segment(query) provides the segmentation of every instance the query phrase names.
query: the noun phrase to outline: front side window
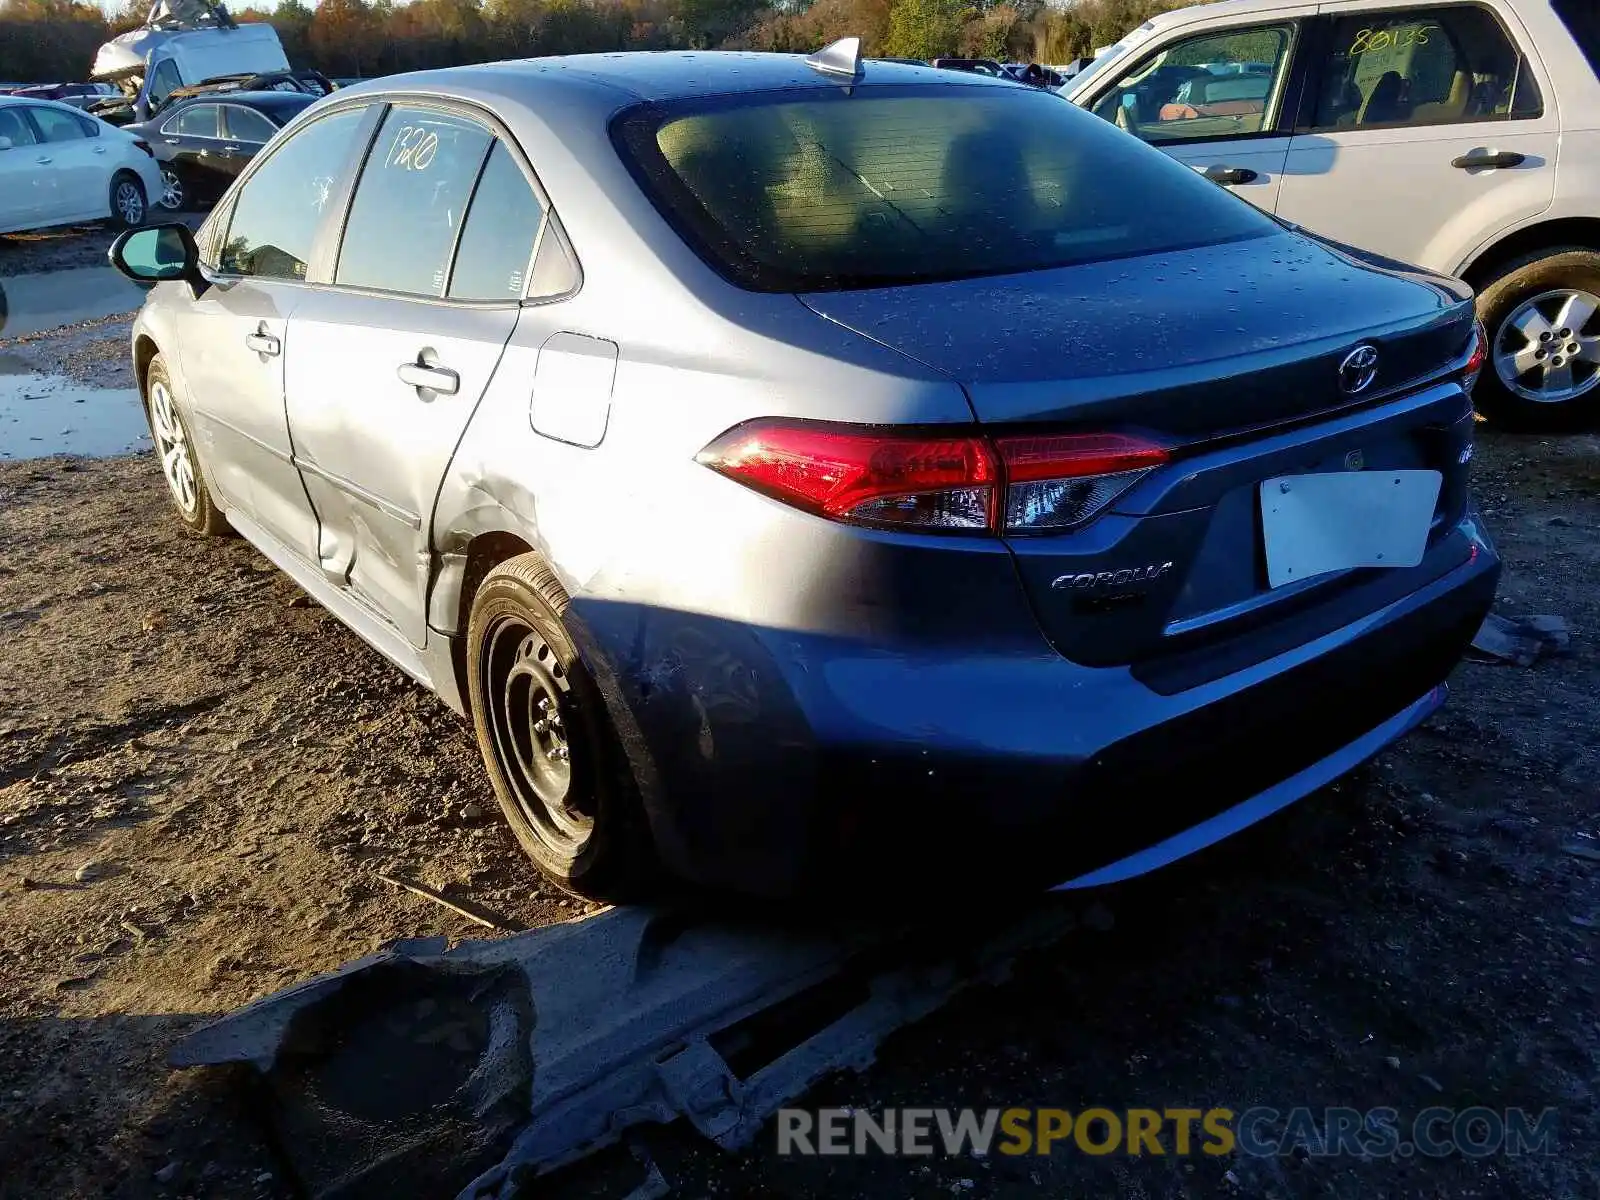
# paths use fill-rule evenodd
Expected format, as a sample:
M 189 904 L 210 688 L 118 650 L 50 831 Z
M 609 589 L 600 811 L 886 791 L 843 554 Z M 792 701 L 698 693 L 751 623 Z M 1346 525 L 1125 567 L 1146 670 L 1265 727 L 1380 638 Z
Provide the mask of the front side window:
M 84 128 L 75 114 L 61 110 L 39 106 L 30 106 L 30 113 L 40 133 L 43 143 L 56 143 L 80 140 L 86 136 Z
M 271 140 L 277 129 L 266 117 L 255 111 L 237 106 L 229 106 L 226 110 L 226 119 L 228 127 L 228 136 L 233 140 L 258 144 L 263 144 Z
M 1330 56 L 1323 70 L 1314 127 L 1328 131 L 1375 126 L 1429 125 L 1535 116 L 1542 112 L 1542 100 L 1525 60 L 1491 12 L 1475 6 L 1410 9 L 1343 17 L 1333 23 Z
M 182 82 L 181 75 L 174 61 L 168 58 L 157 65 L 151 75 L 147 94 L 153 106 L 159 107 Z
M 336 284 L 438 298 L 444 294 L 452 255 L 465 211 L 492 141 L 492 135 L 474 120 L 433 110 L 397 104 L 389 111 L 369 154 L 352 202 L 334 280 Z
M 358 108 L 339 111 L 305 127 L 278 148 L 240 187 L 226 235 L 219 254 L 219 266 L 222 271 L 255 277 L 303 280 L 320 225 L 338 182 L 356 151 L 355 138 L 367 110 Z
M 196 105 L 186 109 L 162 127 L 163 134 L 214 139 L 218 136 L 218 108 L 214 105 Z
M 459 244 L 448 290 L 450 298 L 472 300 L 513 300 L 522 298 L 533 248 L 543 220 L 543 207 L 507 147 L 497 140 L 473 196 Z
M 856 92 L 759 93 L 748 99 L 687 102 L 664 108 L 642 106 L 622 115 L 612 134 L 654 202 L 710 262 L 742 286 L 765 291 L 803 291 L 876 286 L 1022 272 L 1278 233 L 1271 220 L 1195 174 L 1047 91 L 958 84 L 863 88 Z
M 1095 102 L 1093 112 L 1151 143 L 1250 136 L 1269 128 L 1270 112 L 1289 62 L 1293 28 L 1281 25 L 1230 30 L 1177 41 L 1141 62 Z
M 13 105 L 0 106 L 0 137 L 9 139 L 14 148 L 36 144 L 37 138 L 30 124 L 24 117 L 21 106 Z

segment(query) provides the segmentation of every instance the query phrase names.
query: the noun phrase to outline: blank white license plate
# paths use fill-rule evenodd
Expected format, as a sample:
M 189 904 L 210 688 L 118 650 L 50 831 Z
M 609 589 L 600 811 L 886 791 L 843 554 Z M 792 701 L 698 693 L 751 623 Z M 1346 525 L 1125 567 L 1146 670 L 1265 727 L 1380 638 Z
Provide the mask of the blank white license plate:
M 1301 474 L 1270 479 L 1260 483 L 1260 499 L 1269 585 L 1275 588 L 1330 572 L 1363 567 L 1411 567 L 1421 562 L 1442 482 L 1441 473 L 1429 469 Z

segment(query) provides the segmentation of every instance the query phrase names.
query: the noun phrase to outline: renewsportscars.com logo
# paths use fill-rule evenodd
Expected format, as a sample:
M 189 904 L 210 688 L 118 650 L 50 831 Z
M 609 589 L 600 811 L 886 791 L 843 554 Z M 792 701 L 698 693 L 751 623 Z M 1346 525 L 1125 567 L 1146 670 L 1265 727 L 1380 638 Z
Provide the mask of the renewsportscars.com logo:
M 776 1128 L 779 1155 L 860 1155 L 925 1156 L 1048 1155 L 1058 1152 L 1102 1156 L 1189 1155 L 1271 1157 L 1300 1153 L 1315 1157 L 1388 1158 L 1556 1154 L 1557 1110 L 1428 1107 L 1408 1116 L 1393 1108 L 1299 1107 L 1283 1110 L 1258 1105 L 1241 1111 L 1225 1108 L 1112 1109 L 1098 1106 L 1075 1111 L 1059 1108 L 955 1109 L 943 1108 L 778 1110 Z

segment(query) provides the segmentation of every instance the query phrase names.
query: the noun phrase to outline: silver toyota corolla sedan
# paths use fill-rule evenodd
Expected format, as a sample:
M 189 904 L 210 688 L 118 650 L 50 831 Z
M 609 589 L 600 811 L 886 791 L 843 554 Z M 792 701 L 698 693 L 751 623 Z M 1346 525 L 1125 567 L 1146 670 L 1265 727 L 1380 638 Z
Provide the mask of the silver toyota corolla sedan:
M 180 518 L 199 533 L 238 532 L 388 658 L 471 720 L 506 818 L 533 861 L 564 887 L 602 897 L 636 891 L 657 872 L 762 894 L 983 876 L 1038 886 L 1124 879 L 1211 843 L 1309 793 L 1423 720 L 1491 602 L 1500 564 L 1466 496 L 1472 385 L 1485 353 L 1464 286 L 1293 231 L 1059 97 L 1009 81 L 860 58 L 844 44 L 815 55 L 625 54 L 491 64 L 386 79 L 340 91 L 309 109 L 259 154 L 196 235 L 173 225 L 121 237 L 112 259 L 152 287 L 132 349 L 162 467 Z

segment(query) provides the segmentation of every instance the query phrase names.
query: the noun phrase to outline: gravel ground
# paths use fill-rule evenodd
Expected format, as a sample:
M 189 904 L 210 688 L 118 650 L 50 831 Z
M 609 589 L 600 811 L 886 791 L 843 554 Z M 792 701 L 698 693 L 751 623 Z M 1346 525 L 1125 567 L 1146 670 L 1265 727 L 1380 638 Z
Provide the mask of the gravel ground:
M 1449 708 L 1369 767 L 1230 844 L 1153 878 L 1103 891 L 1093 926 L 889 1042 L 872 1070 L 824 1082 L 806 1103 L 831 1106 L 1277 1107 L 1474 1105 L 1560 1110 L 1560 1147 L 1554 1156 L 1427 1159 L 1094 1157 L 1063 1150 L 1048 1158 L 780 1159 L 769 1134 L 748 1154 L 724 1156 L 676 1128 L 643 1139 L 681 1196 L 1575 1197 L 1600 1195 L 1599 863 L 1600 831 L 1600 664 L 1592 634 L 1600 625 L 1600 439 L 1483 437 L 1478 488 L 1509 564 L 1501 610 L 1564 615 L 1575 629 L 1572 651 L 1525 668 L 1463 663 Z M 402 937 L 486 932 L 376 878 L 400 870 L 533 926 L 578 916 L 582 907 L 540 883 L 499 822 L 467 728 L 313 604 L 241 540 L 195 540 L 168 514 L 160 475 L 149 460 L 49 460 L 0 464 L 0 1079 L 0 1197 L 288 1196 L 282 1172 L 227 1076 L 165 1070 L 167 1046 L 199 1021 Z M 125 326 L 112 321 L 0 350 L 90 380 L 124 384 Z M 619 1149 L 551 1180 L 551 1196 L 624 1196 L 643 1176 L 637 1160 Z

